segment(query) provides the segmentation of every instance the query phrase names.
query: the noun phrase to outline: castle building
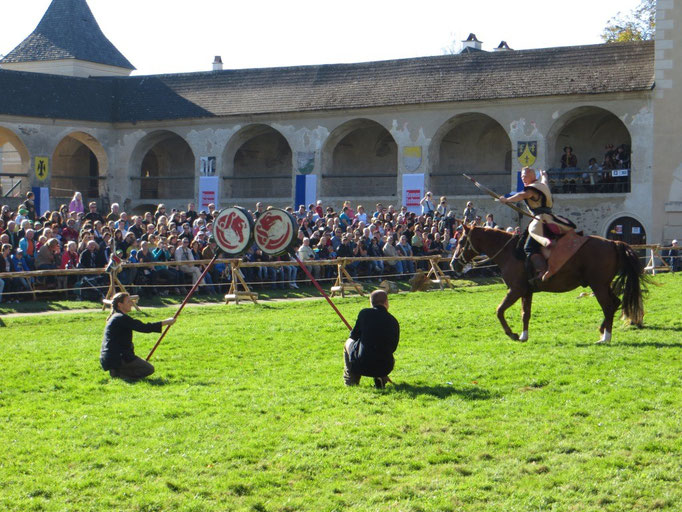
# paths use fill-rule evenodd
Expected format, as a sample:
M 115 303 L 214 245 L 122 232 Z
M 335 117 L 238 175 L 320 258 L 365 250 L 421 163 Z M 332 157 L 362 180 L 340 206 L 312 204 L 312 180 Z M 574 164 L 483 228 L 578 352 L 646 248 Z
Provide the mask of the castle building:
M 251 208 L 257 200 L 279 207 L 313 199 L 337 206 L 347 199 L 372 211 L 375 203 L 401 205 L 427 189 L 459 209 L 472 199 L 481 213 L 493 213 L 501 225 L 519 224 L 515 213 L 485 196 L 460 174 L 467 173 L 502 194 L 517 189 L 519 171 L 526 165 L 549 170 L 558 212 L 574 220 L 585 232 L 635 242 L 663 243 L 682 236 L 682 146 L 678 141 L 682 86 L 682 41 L 674 26 L 682 24 L 682 0 L 658 1 L 656 40 L 514 51 L 503 41 L 492 53 L 482 50 L 480 41 L 471 33 L 460 54 L 365 63 L 255 69 L 223 70 L 219 56 L 209 72 L 129 77 L 134 67 L 102 33 L 85 0 L 54 0 L 35 30 L 0 62 L 0 172 L 3 191 L 37 188 L 47 193 L 52 208 L 67 201 L 75 190 L 103 203 L 118 202 L 128 211 L 153 210 L 160 201 L 173 208 L 210 199 L 222 207 L 237 204 Z

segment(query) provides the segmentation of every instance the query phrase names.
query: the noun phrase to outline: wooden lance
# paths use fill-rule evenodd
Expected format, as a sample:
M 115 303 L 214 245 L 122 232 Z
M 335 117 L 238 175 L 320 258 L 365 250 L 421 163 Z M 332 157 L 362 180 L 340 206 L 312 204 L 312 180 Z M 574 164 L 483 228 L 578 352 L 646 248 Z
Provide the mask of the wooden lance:
M 216 251 L 216 253 L 206 267 L 197 281 L 193 286 L 176 312 L 173 317 L 175 320 L 179 316 L 184 307 L 200 284 L 218 256 Z M 145 360 L 149 361 L 151 357 L 167 333 L 170 328 L 172 324 L 168 324 L 165 329 Z

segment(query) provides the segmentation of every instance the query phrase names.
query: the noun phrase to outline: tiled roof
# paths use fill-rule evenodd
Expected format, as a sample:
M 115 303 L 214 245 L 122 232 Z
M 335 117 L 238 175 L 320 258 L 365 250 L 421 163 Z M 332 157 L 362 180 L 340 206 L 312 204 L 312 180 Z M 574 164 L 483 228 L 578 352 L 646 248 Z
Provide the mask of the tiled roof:
M 71 59 L 76 59 L 134 70 L 134 66 L 121 54 L 102 32 L 85 0 L 53 0 L 36 29 L 20 44 L 5 57 L 2 62 L 11 63 Z
M 99 97 L 111 94 L 111 111 L 102 121 L 127 122 L 346 109 L 371 108 L 562 95 L 582 95 L 646 91 L 654 87 L 654 46 L 652 41 L 633 43 L 623 43 L 500 52 L 485 52 L 365 63 L 219 71 L 184 74 L 82 79 L 71 79 L 87 94 L 86 89 L 96 96 L 86 98 L 73 92 L 68 84 L 42 75 L 0 71 L 0 115 L 11 107 L 13 111 L 39 112 L 43 109 L 57 114 L 39 116 L 72 119 L 92 119 L 82 116 L 90 112 L 83 104 L 96 106 Z M 8 73 L 15 73 L 31 83 L 30 101 L 22 96 L 8 98 L 3 87 L 9 82 L 20 88 L 18 76 L 8 77 Z

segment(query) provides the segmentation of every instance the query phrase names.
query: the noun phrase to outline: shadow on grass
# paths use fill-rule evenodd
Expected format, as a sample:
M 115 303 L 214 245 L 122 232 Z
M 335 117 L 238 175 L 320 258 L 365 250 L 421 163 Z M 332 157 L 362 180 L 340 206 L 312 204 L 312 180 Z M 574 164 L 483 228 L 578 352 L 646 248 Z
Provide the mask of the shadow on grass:
M 487 390 L 479 387 L 459 388 L 452 386 L 447 386 L 439 385 L 435 386 L 415 385 L 405 383 L 395 384 L 395 391 L 403 392 L 413 397 L 424 395 L 430 395 L 439 398 L 446 398 L 455 394 L 465 400 L 489 400 L 495 396 Z
M 658 326 L 654 326 L 645 325 L 643 326 L 637 330 L 648 331 L 648 330 L 655 331 L 678 332 L 682 332 L 682 327 L 676 327 Z
M 169 379 L 157 377 L 157 378 L 130 379 L 117 377 L 117 379 L 127 384 L 131 385 L 146 384 L 152 386 L 163 386 L 171 384 L 171 382 Z
M 652 342 L 643 342 L 639 343 L 616 343 L 613 345 L 604 345 L 615 348 L 622 346 L 640 348 L 648 347 L 661 348 L 682 348 L 682 343 L 674 343 Z

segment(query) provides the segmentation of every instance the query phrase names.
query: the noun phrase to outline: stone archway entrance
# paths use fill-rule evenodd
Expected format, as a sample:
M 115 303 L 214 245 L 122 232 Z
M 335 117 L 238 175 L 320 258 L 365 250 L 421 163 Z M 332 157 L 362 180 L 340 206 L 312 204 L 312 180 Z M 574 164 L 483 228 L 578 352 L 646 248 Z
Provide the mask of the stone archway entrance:
M 435 196 L 462 195 L 478 195 L 482 193 L 472 183 L 462 177 L 463 172 L 479 179 L 489 187 L 504 193 L 509 190 L 511 183 L 511 142 L 506 131 L 495 119 L 480 113 L 466 113 L 454 117 L 448 121 L 437 131 L 431 146 L 431 159 L 433 163 L 430 187 Z
M 136 196 L 140 199 L 177 199 L 186 200 L 195 196 L 195 169 L 196 161 L 193 151 L 187 142 L 176 133 L 164 130 L 148 134 L 138 144 L 134 152 L 131 162 L 131 178 L 135 181 L 140 181 Z
M 18 136 L 6 128 L 0 127 L 0 198 L 6 196 L 13 197 L 22 195 L 23 192 L 29 188 L 30 181 L 28 174 L 30 157 L 26 147 Z
M 646 244 L 646 233 L 642 224 L 634 218 L 629 216 L 622 216 L 610 223 L 606 233 L 606 238 L 625 242 L 631 245 L 637 245 Z
M 108 164 L 106 153 L 97 139 L 85 132 L 75 132 L 61 140 L 55 149 L 52 158 L 52 168 L 50 186 L 50 196 L 64 200 L 71 198 L 75 191 L 80 191 L 85 202 L 91 199 L 97 199 L 103 195 Z
M 283 200 L 290 203 L 292 192 L 292 150 L 286 138 L 278 131 L 267 125 L 252 125 L 244 128 L 235 134 L 226 146 L 223 156 L 224 168 L 223 176 L 224 182 L 222 197 L 234 199 Z
M 388 130 L 377 122 L 366 119 L 357 119 L 341 125 L 330 134 L 322 154 L 322 169 L 321 194 L 325 197 L 337 197 L 346 199 L 350 197 L 388 197 L 397 195 L 397 169 L 398 165 L 397 144 Z

